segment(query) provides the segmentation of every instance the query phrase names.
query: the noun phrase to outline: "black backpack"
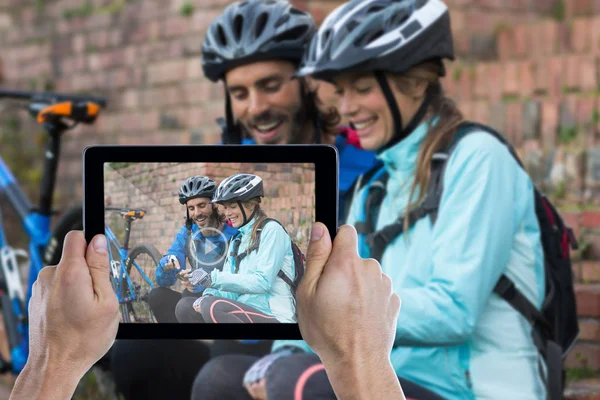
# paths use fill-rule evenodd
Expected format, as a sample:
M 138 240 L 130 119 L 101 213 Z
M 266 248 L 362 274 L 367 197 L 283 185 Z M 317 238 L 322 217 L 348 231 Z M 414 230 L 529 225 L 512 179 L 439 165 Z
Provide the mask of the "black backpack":
M 295 296 L 297 288 L 304 274 L 305 266 L 305 257 L 295 242 L 290 238 L 293 255 L 295 275 L 293 279 L 289 277 L 280 269 L 277 276 L 286 282 L 291 287 L 293 295 Z M 284 230 L 287 234 L 287 231 L 283 225 L 278 221 L 270 218 L 265 218 L 257 228 L 257 234 L 255 242 L 251 246 L 241 253 L 237 254 L 241 241 L 237 240 L 237 233 L 232 239 L 233 246 L 230 254 L 235 260 L 235 273 L 238 272 L 241 260 L 253 251 L 258 250 L 260 245 L 262 230 L 266 224 L 271 221 L 278 223 Z
M 509 278 L 503 274 L 494 288 L 494 292 L 505 300 L 525 317 L 532 325 L 532 338 L 537 348 L 547 365 L 547 372 L 545 375 L 540 362 L 539 369 L 547 390 L 549 400 L 562 399 L 565 377 L 563 361 L 577 338 L 579 333 L 572 267 L 569 251 L 570 245 L 574 251 L 578 248 L 572 230 L 566 226 L 559 214 L 549 200 L 535 188 L 535 207 L 540 229 L 545 262 L 545 296 L 541 312 L 520 292 Z M 380 261 L 386 246 L 403 232 L 404 215 L 400 216 L 392 223 L 375 232 L 374 227 L 389 175 L 379 167 L 368 172 L 359 179 L 355 191 L 361 188 L 361 182 L 370 182 L 365 204 L 365 221 L 356 224 L 357 233 L 365 235 L 372 257 Z M 458 128 L 459 135 L 448 149 L 434 154 L 432 161 L 430 182 L 424 201 L 409 213 L 409 227 L 420 219 L 429 216 L 433 225 L 436 221 L 438 209 L 443 190 L 443 176 L 447 160 L 459 141 L 470 133 L 478 131 L 484 131 L 490 133 L 505 145 L 522 168 L 524 168 L 514 149 L 501 134 L 487 126 L 471 122 L 463 122 Z

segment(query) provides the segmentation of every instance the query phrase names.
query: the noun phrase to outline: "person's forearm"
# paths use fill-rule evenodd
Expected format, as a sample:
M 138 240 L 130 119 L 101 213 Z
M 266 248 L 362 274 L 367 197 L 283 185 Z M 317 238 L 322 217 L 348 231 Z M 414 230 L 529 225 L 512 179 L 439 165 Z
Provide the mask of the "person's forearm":
M 18 377 L 11 393 L 10 400 L 66 400 L 71 399 L 79 381 L 85 373 L 81 368 L 77 368 L 67 362 L 61 363 L 50 363 L 43 360 L 38 360 L 30 359 Z
M 325 368 L 329 379 L 337 398 L 341 400 L 366 400 L 386 398 L 392 400 L 405 400 L 404 395 L 397 376 L 388 358 L 370 358 L 358 359 L 343 361 L 333 359 L 329 361 L 324 361 Z

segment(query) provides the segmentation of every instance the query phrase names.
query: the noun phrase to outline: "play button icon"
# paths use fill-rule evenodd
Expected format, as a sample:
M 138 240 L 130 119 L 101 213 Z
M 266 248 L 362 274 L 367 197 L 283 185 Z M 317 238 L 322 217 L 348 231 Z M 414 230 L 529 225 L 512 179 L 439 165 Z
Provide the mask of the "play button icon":
M 206 240 L 204 248 L 204 254 L 207 255 L 217 249 L 217 247 L 212 241 L 208 240 Z
M 228 240 L 224 234 L 219 229 L 208 227 L 200 230 L 192 235 L 192 240 L 189 241 L 189 250 L 188 252 L 192 259 L 192 265 L 195 267 L 213 267 L 222 263 L 222 262 L 226 256 L 226 252 Z

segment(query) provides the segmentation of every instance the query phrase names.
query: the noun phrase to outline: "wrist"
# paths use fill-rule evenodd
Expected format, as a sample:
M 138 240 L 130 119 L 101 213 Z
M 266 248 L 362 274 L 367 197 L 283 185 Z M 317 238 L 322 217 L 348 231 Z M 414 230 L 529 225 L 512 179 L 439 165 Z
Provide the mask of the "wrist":
M 345 359 L 329 359 L 323 360 L 323 362 L 337 397 L 341 400 L 368 400 L 381 398 L 381 393 L 388 393 L 391 399 L 404 399 L 399 382 L 388 355 L 376 356 L 362 353 L 362 355 L 353 356 Z
M 48 352 L 40 356 L 30 356 L 23 370 L 19 375 L 16 382 L 11 395 L 11 400 L 24 399 L 30 400 L 45 399 L 66 399 L 71 398 L 79 382 L 87 370 L 87 369 L 75 363 L 71 360 L 60 360 L 53 358 Z

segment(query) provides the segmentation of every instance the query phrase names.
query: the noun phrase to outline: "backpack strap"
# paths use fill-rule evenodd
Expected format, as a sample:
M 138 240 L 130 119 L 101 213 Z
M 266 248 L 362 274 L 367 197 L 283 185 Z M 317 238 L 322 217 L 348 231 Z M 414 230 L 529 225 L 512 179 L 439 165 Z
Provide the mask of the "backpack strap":
M 267 218 L 261 222 L 257 229 L 257 233 L 255 242 L 251 246 L 241 253 L 238 254 L 238 250 L 241 243 L 239 239 L 234 245 L 232 251 L 230 254 L 235 260 L 235 273 L 239 272 L 239 265 L 243 258 L 244 258 L 253 251 L 258 249 L 260 245 L 261 235 L 262 231 L 267 223 L 271 221 L 277 222 L 284 230 L 286 234 L 288 233 L 284 226 L 278 221 L 271 218 Z M 289 285 L 293 288 L 297 287 L 292 280 L 280 269 L 277 275 Z M 234 237 L 234 239 L 240 234 L 238 230 L 238 232 Z
M 366 219 L 364 225 L 359 223 L 356 225 L 357 232 L 367 234 L 366 241 L 370 250 L 370 256 L 380 262 L 386 247 L 394 240 L 404 232 L 404 215 L 399 216 L 394 222 L 377 231 L 374 231 L 375 225 L 373 218 L 374 210 L 376 210 L 375 215 L 378 215 L 379 206 L 385 195 L 385 184 L 376 186 L 379 182 L 376 181 L 371 184 L 369 190 L 375 185 L 375 189 L 374 195 L 368 196 L 365 206 Z M 419 220 L 429 215 L 433 225 L 437 217 L 438 209 L 442 193 L 442 188 L 443 174 L 447 160 L 449 157 L 446 152 L 440 152 L 433 155 L 431 166 L 431 176 L 425 199 L 416 207 L 409 212 L 408 219 L 408 226 L 411 227 Z

